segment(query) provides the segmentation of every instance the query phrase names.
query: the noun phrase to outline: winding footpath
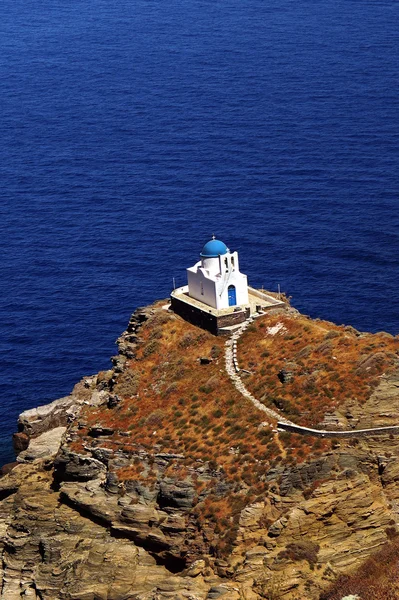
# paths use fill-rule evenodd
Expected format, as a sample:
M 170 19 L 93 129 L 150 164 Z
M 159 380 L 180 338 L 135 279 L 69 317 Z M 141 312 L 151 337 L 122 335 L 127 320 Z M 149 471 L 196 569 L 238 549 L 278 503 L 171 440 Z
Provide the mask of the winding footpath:
M 287 431 L 304 435 L 310 435 L 314 437 L 344 438 L 355 437 L 362 437 L 380 435 L 399 434 L 399 426 L 389 426 L 364 429 L 335 431 L 321 430 L 300 426 L 287 419 L 276 411 L 267 407 L 253 396 L 245 386 L 242 381 L 239 375 L 240 370 L 237 358 L 237 341 L 254 319 L 252 316 L 240 326 L 225 343 L 225 362 L 226 370 L 233 384 L 240 393 L 245 397 L 250 400 L 255 407 L 266 414 L 272 419 L 277 421 L 277 430 L 282 431 Z
M 239 375 L 239 371 L 240 371 L 237 360 L 237 341 L 247 328 L 253 321 L 253 318 L 249 318 L 226 342 L 225 358 L 226 366 L 226 370 L 235 387 L 244 397 L 248 398 L 257 409 L 265 413 L 274 420 L 288 425 L 295 426 L 295 424 L 288 420 L 283 418 L 279 413 L 267 407 L 253 396 L 247 389 L 243 383 Z

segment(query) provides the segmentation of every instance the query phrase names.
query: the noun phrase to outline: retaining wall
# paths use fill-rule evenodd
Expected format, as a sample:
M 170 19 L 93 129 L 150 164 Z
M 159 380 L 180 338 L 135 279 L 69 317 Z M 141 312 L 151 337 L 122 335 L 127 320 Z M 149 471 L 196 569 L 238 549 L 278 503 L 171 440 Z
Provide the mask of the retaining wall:
M 197 307 L 190 303 L 171 295 L 171 307 L 174 312 L 189 322 L 210 332 L 215 335 L 220 335 L 224 333 L 220 331 L 222 328 L 240 324 L 244 322 L 249 317 L 249 310 L 242 310 L 219 316 L 213 314 Z M 226 335 L 230 335 L 229 331 Z
M 279 430 L 283 430 L 304 435 L 309 435 L 315 437 L 344 438 L 351 438 L 372 436 L 380 435 L 399 434 L 399 426 L 379 427 L 375 428 L 354 430 L 338 431 L 318 430 L 288 423 L 282 422 L 278 422 L 277 426 Z

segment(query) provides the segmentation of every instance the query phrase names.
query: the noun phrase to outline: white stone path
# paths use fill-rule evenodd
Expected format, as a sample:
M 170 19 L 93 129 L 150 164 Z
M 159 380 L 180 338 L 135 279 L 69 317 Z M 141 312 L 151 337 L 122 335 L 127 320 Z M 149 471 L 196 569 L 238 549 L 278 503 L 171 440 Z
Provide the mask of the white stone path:
M 247 389 L 243 383 L 239 375 L 240 370 L 237 359 L 237 341 L 254 319 L 251 316 L 240 328 L 236 330 L 232 336 L 226 341 L 225 358 L 226 370 L 236 389 L 245 397 L 250 400 L 257 409 L 265 413 L 271 418 L 278 421 L 277 425 L 278 429 L 308 435 L 315 437 L 353 437 L 378 435 L 399 434 L 399 426 L 394 426 L 380 427 L 358 430 L 344 430 L 338 431 L 318 430 L 297 425 L 284 417 L 277 412 L 267 407 L 253 396 Z
M 235 387 L 244 397 L 248 398 L 257 409 L 266 413 L 269 417 L 282 423 L 294 425 L 295 424 L 288 420 L 275 411 L 267 407 L 253 396 L 247 389 L 243 383 L 238 373 L 240 371 L 237 360 L 237 341 L 247 328 L 253 321 L 253 318 L 249 318 L 240 328 L 236 330 L 226 343 L 225 356 L 226 370 Z

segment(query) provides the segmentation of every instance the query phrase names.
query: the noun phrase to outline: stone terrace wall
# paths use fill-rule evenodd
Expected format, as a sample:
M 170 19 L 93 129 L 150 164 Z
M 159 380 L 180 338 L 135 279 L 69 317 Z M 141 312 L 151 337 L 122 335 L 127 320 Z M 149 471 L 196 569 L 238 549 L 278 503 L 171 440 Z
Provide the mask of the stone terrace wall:
M 399 434 L 399 426 L 390 426 L 356 430 L 338 431 L 318 430 L 284 422 L 278 422 L 278 429 L 300 434 L 305 435 L 310 435 L 314 437 L 345 438 L 367 437 L 368 436 L 372 437 L 376 435 L 380 435 Z
M 210 332 L 215 335 L 221 335 L 220 329 L 226 327 L 243 323 L 248 317 L 247 311 L 242 310 L 224 315 L 218 316 L 199 308 L 182 299 L 172 296 L 171 297 L 171 307 L 173 311 L 187 321 Z

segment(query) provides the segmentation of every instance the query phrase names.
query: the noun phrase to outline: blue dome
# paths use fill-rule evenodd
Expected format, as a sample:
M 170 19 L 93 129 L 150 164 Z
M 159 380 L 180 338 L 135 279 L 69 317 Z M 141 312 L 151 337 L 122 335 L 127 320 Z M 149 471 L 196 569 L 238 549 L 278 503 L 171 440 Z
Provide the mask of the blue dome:
M 205 244 L 200 255 L 203 258 L 214 258 L 225 254 L 229 251 L 226 245 L 222 241 L 215 239 L 213 239 Z

